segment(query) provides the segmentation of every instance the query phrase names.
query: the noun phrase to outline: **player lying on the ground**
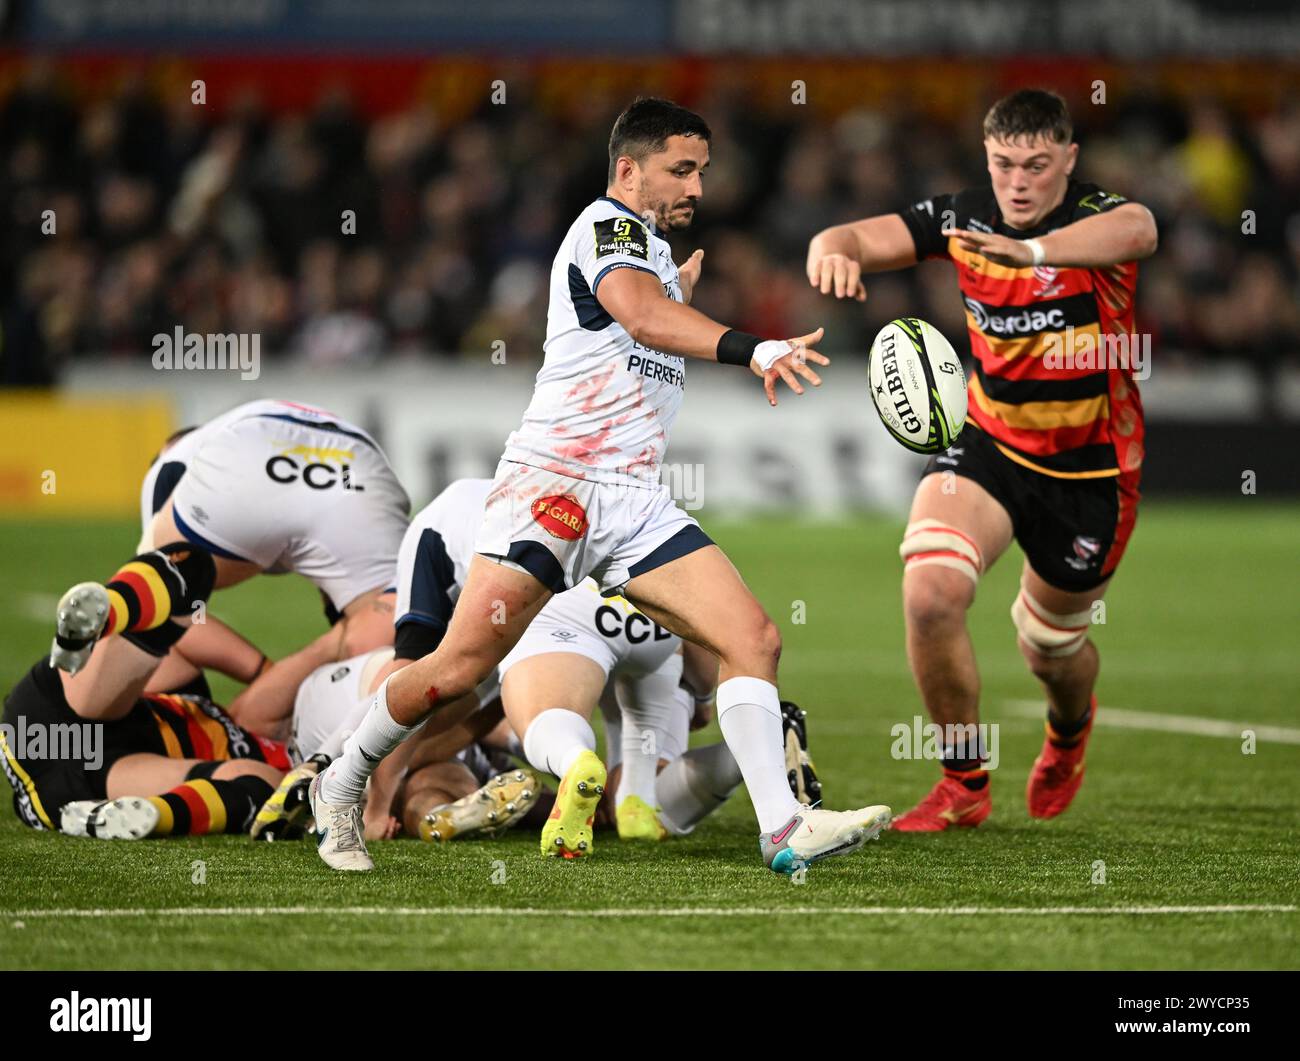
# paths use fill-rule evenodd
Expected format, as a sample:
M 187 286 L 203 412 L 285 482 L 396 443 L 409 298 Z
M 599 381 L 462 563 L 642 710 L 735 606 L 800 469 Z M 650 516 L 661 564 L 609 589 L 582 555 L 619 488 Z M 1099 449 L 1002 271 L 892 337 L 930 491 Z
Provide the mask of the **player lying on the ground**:
M 543 787 L 534 772 L 515 767 L 510 756 L 518 745 L 502 722 L 501 708 L 493 690 L 492 700 L 463 723 L 446 730 L 427 732 L 409 745 L 409 753 L 382 774 L 376 773 L 367 801 L 367 839 L 392 838 L 404 834 L 435 842 L 474 834 L 491 836 L 520 822 L 544 797 Z M 337 755 L 364 711 L 381 673 L 394 656 L 389 647 L 316 669 L 301 685 L 293 707 L 293 744 L 308 760 L 287 775 L 256 819 L 253 837 L 268 839 L 294 835 L 309 815 L 305 789 L 322 763 Z
M 111 585 L 119 596 L 127 632 L 104 643 L 75 677 L 52 667 L 45 658 L 37 662 L 6 697 L 0 742 L 4 771 L 14 789 L 14 809 L 25 825 L 77 835 L 117 838 L 248 831 L 254 816 L 291 765 L 285 744 L 261 738 L 240 726 L 210 698 L 202 672 L 209 667 L 244 682 L 256 674 L 264 659 L 260 652 L 214 618 L 190 627 L 191 605 L 206 598 L 215 573 L 210 557 L 186 543 L 177 543 L 135 559 Z M 83 733 L 81 756 L 48 755 L 54 735 Z M 150 608 L 159 609 L 166 622 L 146 630 L 138 625 Z M 37 732 L 46 739 L 43 747 L 33 746 Z
M 903 589 L 908 659 L 932 721 L 972 739 L 952 742 L 944 751 L 943 777 L 924 801 L 893 824 L 902 831 L 928 831 L 979 824 L 991 811 L 990 786 L 983 749 L 974 746 L 980 681 L 965 617 L 980 578 L 1015 538 L 1027 557 L 1011 614 L 1021 653 L 1047 695 L 1046 738 L 1025 792 L 1031 817 L 1050 818 L 1066 810 L 1083 779 L 1085 749 L 1096 712 L 1097 650 L 1088 637 L 1090 621 L 1128 544 L 1137 515 L 1144 426 L 1134 370 L 1143 368 L 1133 325 L 1137 261 L 1154 253 L 1158 239 L 1153 217 L 1145 207 L 1072 178 L 1078 152 L 1064 100 L 1052 93 L 1025 89 L 995 103 L 984 120 L 984 142 L 992 184 L 921 202 L 903 211 L 828 229 L 811 240 L 807 265 L 810 283 L 835 297 L 866 298 L 860 273 L 904 268 L 930 257 L 952 261 L 966 305 L 974 363 L 968 421 L 953 446 L 930 461 L 917 491 L 900 551 L 905 563 Z
M 797 392 L 821 382 L 807 362 L 828 363 L 814 348 L 821 330 L 795 340 L 761 340 L 713 321 L 688 305 L 702 265 L 698 251 L 679 271 L 663 233 L 687 228 L 702 194 L 702 171 L 709 162 L 710 130 L 700 117 L 665 100 L 640 99 L 618 117 L 610 137 L 608 187 L 576 217 L 553 261 L 544 363 L 522 425 L 506 445 L 455 611 L 437 650 L 386 678 L 344 752 L 310 786 L 315 818 L 327 828 L 317 852 L 335 870 L 369 870 L 359 803 L 375 764 L 494 672 L 550 597 L 594 577 L 603 592 L 620 593 L 662 627 L 705 647 L 722 661 L 717 700 L 720 729 L 739 766 L 757 817 L 760 855 L 778 873 L 856 849 L 888 823 L 887 806 L 839 812 L 800 806 L 787 784 L 777 680 L 780 633 L 722 552 L 660 484 L 662 456 L 681 401 L 686 357 L 747 367 L 762 378 L 771 405 L 780 379 Z M 555 825 L 548 824 L 555 854 L 580 854 L 596 792 L 607 781 L 588 724 L 572 712 L 555 712 L 557 723 L 531 736 L 530 756 L 563 769 Z
M 276 737 L 270 718 L 286 718 L 298 681 L 316 665 L 391 643 L 391 599 L 381 596 L 391 584 L 398 546 L 406 526 L 410 502 L 378 445 L 363 430 L 321 410 L 286 401 L 255 401 L 239 407 L 195 429 L 175 435 L 149 468 L 141 490 L 142 554 L 156 542 L 187 541 L 212 553 L 216 566 L 216 589 L 234 585 L 260 573 L 299 573 L 320 590 L 331 622 L 342 616 L 339 646 L 321 641 L 276 665 L 243 700 L 241 722 L 254 730 Z M 116 632 L 127 619 L 118 606 L 84 584 L 71 589 L 60 603 L 58 631 L 50 661 L 73 674 L 86 663 L 96 639 Z

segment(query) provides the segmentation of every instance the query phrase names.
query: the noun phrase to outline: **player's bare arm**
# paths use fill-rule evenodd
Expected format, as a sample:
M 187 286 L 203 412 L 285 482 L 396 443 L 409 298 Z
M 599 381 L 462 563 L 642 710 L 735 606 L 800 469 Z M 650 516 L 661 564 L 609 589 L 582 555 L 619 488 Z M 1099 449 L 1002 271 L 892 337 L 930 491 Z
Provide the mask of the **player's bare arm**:
M 806 266 L 809 283 L 823 294 L 865 301 L 866 290 L 861 278 L 861 273 L 889 271 L 917 264 L 915 243 L 900 215 L 894 214 L 876 216 L 825 229 L 810 240 Z
M 821 338 L 821 330 L 801 338 L 766 342 L 727 328 L 687 306 L 702 268 L 702 252 L 698 251 L 677 271 L 682 302 L 673 299 L 654 273 L 638 268 L 614 268 L 592 291 L 600 304 L 637 343 L 669 354 L 750 366 L 763 380 L 769 404 L 776 405 L 774 384 L 779 377 L 799 395 L 804 391 L 795 378 L 799 376 L 818 387 L 820 380 L 805 362 L 830 363 L 823 355 L 807 347 Z M 673 135 L 665 139 L 663 149 L 638 159 L 624 153 L 612 162 L 606 197 L 624 205 L 632 213 L 651 222 L 662 232 L 687 228 L 703 195 L 703 171 L 709 166 L 709 143 L 695 135 Z
M 244 727 L 262 736 L 278 740 L 283 739 L 287 734 L 295 697 L 299 685 L 317 667 L 343 658 L 340 648 L 341 631 L 332 629 L 322 634 L 312 642 L 263 671 L 229 705 L 229 713 Z
M 248 640 L 216 617 L 207 614 L 205 622 L 193 624 L 163 660 L 147 687 L 147 692 L 164 692 L 181 687 L 209 669 L 225 675 L 242 684 L 252 683 L 271 664 L 265 654 Z
M 1042 251 L 1042 261 L 1035 262 L 1031 241 L 1016 239 L 996 234 L 960 229 L 945 230 L 945 234 L 955 237 L 963 250 L 982 255 L 995 263 L 1013 267 L 1044 265 L 1056 267 L 1099 268 L 1148 258 L 1155 253 L 1158 243 L 1156 223 L 1149 209 L 1139 203 L 1126 203 L 1104 214 L 1084 218 L 1036 240 Z
M 598 287 L 596 297 L 602 306 L 637 343 L 666 353 L 712 361 L 725 360 L 732 337 L 740 335 L 696 310 L 666 296 L 656 276 L 638 269 L 616 269 Z M 807 362 L 825 365 L 830 361 L 811 346 L 822 338 L 824 330 L 820 328 L 813 333 L 790 339 L 765 343 L 753 341 L 753 355 L 748 362 L 752 370 L 764 380 L 764 389 L 771 405 L 776 405 L 775 382 L 780 378 L 797 394 L 804 393 L 799 378 L 820 387 L 821 379 Z M 787 352 L 776 349 L 783 342 Z

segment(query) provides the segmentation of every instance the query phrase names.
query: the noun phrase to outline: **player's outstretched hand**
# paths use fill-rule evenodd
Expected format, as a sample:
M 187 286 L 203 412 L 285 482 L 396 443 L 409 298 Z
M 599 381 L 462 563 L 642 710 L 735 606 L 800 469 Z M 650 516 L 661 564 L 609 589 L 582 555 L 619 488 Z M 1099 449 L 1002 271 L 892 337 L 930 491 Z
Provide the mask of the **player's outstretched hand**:
M 837 253 L 825 255 L 809 263 L 808 275 L 811 286 L 819 289 L 822 294 L 833 294 L 837 298 L 851 297 L 860 302 L 865 301 L 867 294 L 861 278 L 861 265 L 856 259 Z
M 1033 255 L 1031 249 L 1022 241 L 995 234 L 959 229 L 943 230 L 943 236 L 956 237 L 963 250 L 983 256 L 997 264 L 1014 267 L 1021 267 L 1033 264 Z
M 814 386 L 821 386 L 821 379 L 808 365 L 809 361 L 822 365 L 830 364 L 830 360 L 809 345 L 820 341 L 824 334 L 824 328 L 818 328 L 815 332 L 785 341 L 790 344 L 790 352 L 776 360 L 766 372 L 760 369 L 756 361 L 751 361 L 751 370 L 763 378 L 765 390 L 770 406 L 776 406 L 775 383 L 779 377 L 797 394 L 805 393 L 797 377 L 802 377 Z

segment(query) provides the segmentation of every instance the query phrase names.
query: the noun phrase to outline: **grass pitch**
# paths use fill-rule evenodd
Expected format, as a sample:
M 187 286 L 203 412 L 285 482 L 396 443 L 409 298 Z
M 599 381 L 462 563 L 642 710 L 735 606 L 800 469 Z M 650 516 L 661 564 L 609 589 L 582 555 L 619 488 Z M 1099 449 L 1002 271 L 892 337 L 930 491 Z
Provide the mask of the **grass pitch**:
M 1296 510 L 1247 498 L 1233 506 L 1147 505 L 1094 636 L 1102 653 L 1101 712 L 1090 749 L 1088 778 L 1070 812 L 1051 822 L 1032 821 L 1022 791 L 1043 732 L 1031 706 L 1041 695 L 1020 661 L 1008 615 L 1021 564 L 1014 548 L 984 580 L 971 619 L 983 674 L 983 720 L 1000 724 L 1000 765 L 993 778 L 994 815 L 980 828 L 929 836 L 888 834 L 859 854 L 813 867 L 802 886 L 763 870 L 744 792 L 689 838 L 652 847 L 625 845 L 601 832 L 593 858 L 576 864 L 540 859 L 532 832 L 435 848 L 408 839 L 372 845 L 378 868 L 370 875 L 331 874 L 307 844 L 256 845 L 236 836 L 104 844 L 32 832 L 0 812 L 0 968 L 441 968 L 1293 968 L 1300 967 L 1298 741 Z M 887 802 L 899 813 L 923 796 L 938 775 L 935 763 L 894 760 L 891 728 L 923 713 L 904 662 L 895 521 L 716 523 L 706 524 L 785 631 L 782 692 L 809 710 L 810 745 L 832 807 Z M 49 645 L 54 602 L 67 584 L 110 573 L 136 541 L 132 525 L 0 523 L 0 570 L 7 600 L 0 612 L 0 680 L 6 689 Z M 217 596 L 214 610 L 274 655 L 288 651 L 322 628 L 316 594 L 303 580 L 263 578 Z M 719 740 L 716 724 L 693 739 Z M 1259 738 L 1249 754 L 1245 729 Z

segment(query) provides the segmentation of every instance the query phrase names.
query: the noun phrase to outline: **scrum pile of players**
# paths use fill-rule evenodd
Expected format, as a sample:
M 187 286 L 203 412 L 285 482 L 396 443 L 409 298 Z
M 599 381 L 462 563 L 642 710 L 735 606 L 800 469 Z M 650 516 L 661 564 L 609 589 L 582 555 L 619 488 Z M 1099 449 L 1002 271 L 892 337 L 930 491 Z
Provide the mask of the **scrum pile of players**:
M 27 758 L 6 744 L 4 759 L 19 815 L 28 825 L 97 838 L 135 839 L 178 832 L 247 832 L 258 839 L 288 839 L 313 831 L 307 784 L 340 751 L 384 678 L 437 648 L 456 605 L 492 481 L 456 480 L 407 523 L 409 500 L 379 447 L 363 430 L 321 410 L 287 401 L 255 401 L 169 439 L 143 479 L 141 494 L 142 538 L 135 557 L 107 583 L 82 583 L 64 594 L 50 660 L 40 659 L 7 700 L 5 720 L 10 726 L 101 724 L 104 736 L 101 760 Z M 713 654 L 668 632 L 619 596 L 603 597 L 590 579 L 552 597 L 490 679 L 451 705 L 381 763 L 370 779 L 363 816 L 366 839 L 412 836 L 431 842 L 495 834 L 525 821 L 541 826 L 554 799 L 539 770 L 525 764 L 524 738 L 539 713 L 559 708 L 590 722 L 599 709 L 604 718 L 609 779 L 599 818 L 623 839 L 655 841 L 686 834 L 728 798 L 742 778 L 723 743 L 687 749 L 689 731 L 708 725 L 719 666 Z M 331 627 L 313 642 L 275 663 L 207 609 L 207 596 L 253 577 L 293 572 L 317 586 Z M 789 777 L 800 802 L 815 801 L 820 789 L 804 746 L 803 712 L 788 702 L 784 707 Z M 130 586 L 156 569 L 179 576 L 163 614 L 145 615 Z M 245 684 L 230 705 L 215 704 L 203 676 L 210 669 Z M 239 780 L 263 801 L 229 799 L 223 815 L 213 792 Z M 179 829 L 163 798 L 173 792 L 196 810 Z M 133 614 L 109 625 L 103 612 L 121 608 L 124 595 Z

